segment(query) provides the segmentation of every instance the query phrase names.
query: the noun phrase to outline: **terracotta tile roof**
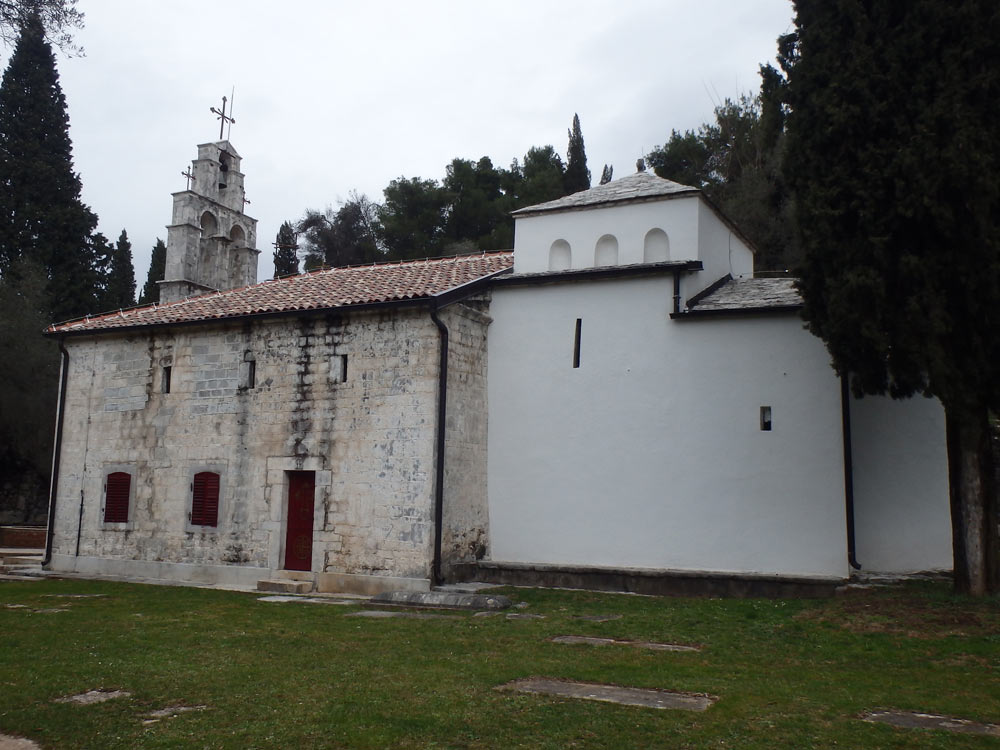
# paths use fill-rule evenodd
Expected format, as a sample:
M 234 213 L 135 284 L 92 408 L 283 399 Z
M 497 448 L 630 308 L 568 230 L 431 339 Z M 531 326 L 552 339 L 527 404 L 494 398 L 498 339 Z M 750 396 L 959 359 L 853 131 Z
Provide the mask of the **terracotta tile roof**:
M 696 302 L 690 309 L 690 313 L 798 308 L 802 306 L 802 299 L 795 286 L 795 278 L 750 278 L 748 279 L 732 279 Z
M 262 282 L 251 286 L 202 295 L 171 303 L 133 308 L 48 326 L 46 333 L 106 332 L 116 329 L 225 319 L 276 313 L 329 309 L 378 303 L 399 302 L 433 298 L 468 283 L 507 271 L 513 266 L 513 251 L 503 251 L 443 258 L 336 268 Z
M 559 211 L 619 202 L 652 199 L 686 193 L 698 194 L 698 189 L 661 178 L 650 172 L 637 172 L 626 177 L 554 200 L 514 211 L 511 215 L 520 216 L 553 211 Z

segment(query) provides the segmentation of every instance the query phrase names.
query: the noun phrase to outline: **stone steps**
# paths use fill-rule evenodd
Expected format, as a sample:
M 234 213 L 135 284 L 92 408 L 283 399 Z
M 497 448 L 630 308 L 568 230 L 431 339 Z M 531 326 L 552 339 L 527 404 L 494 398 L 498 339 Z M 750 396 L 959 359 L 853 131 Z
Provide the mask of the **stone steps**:
M 306 594 L 312 592 L 314 585 L 313 580 L 299 580 L 278 578 L 280 579 L 273 579 L 259 580 L 257 583 L 257 591 L 295 594 Z

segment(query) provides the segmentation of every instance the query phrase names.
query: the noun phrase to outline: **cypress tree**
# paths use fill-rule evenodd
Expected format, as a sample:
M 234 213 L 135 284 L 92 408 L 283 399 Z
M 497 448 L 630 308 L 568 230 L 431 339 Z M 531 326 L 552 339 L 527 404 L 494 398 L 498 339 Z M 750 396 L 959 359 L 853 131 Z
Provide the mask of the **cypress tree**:
M 36 14 L 26 20 L 0 86 L 0 218 L 0 273 L 6 273 L 22 257 L 46 268 L 53 318 L 63 319 L 91 312 L 95 304 L 95 257 L 89 240 L 98 219 L 82 202 L 80 181 L 73 168 L 65 98 L 61 89 L 52 50 L 45 38 L 43 26 Z
M 299 270 L 299 263 L 297 255 L 297 237 L 291 222 L 285 221 L 280 227 L 274 244 L 275 248 L 273 256 L 274 266 L 274 277 L 279 278 L 283 276 L 298 274 Z
M 910 0 L 900 3 L 853 0 L 795 0 L 796 47 L 789 57 L 786 176 L 793 190 L 804 257 L 800 283 L 808 327 L 825 341 L 838 374 L 849 378 L 854 392 L 936 396 L 945 408 L 956 590 L 977 595 L 1000 592 L 997 511 L 989 437 L 989 414 L 1000 409 L 1000 188 L 997 177 L 1000 166 L 1000 19 L 995 0 Z
M 135 305 L 135 278 L 132 258 L 131 245 L 125 229 L 123 229 L 116 243 L 110 250 L 110 259 L 105 286 L 105 291 L 102 308 L 106 310 L 121 309 Z
M 157 238 L 156 242 L 152 251 L 149 271 L 138 302 L 141 305 L 158 303 L 160 299 L 160 290 L 157 282 L 165 278 L 166 247 L 162 239 Z
M 567 156 L 567 164 L 564 179 L 565 194 L 570 194 L 590 188 L 591 176 L 588 168 L 583 138 L 578 115 L 574 114 L 572 129 L 568 131 L 569 138 Z

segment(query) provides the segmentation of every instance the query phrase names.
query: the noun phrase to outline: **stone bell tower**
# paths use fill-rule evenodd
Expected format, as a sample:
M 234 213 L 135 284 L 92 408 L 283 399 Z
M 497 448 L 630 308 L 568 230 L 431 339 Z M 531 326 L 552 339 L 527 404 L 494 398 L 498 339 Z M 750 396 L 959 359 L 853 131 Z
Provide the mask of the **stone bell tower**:
M 198 145 L 198 154 L 189 171 L 183 174 L 188 178 L 188 189 L 173 194 L 172 222 L 168 226 L 165 277 L 160 283 L 160 302 L 171 302 L 212 291 L 230 289 L 255 283 L 257 278 L 256 220 L 245 214 L 244 176 L 240 169 L 241 158 L 228 139 Z

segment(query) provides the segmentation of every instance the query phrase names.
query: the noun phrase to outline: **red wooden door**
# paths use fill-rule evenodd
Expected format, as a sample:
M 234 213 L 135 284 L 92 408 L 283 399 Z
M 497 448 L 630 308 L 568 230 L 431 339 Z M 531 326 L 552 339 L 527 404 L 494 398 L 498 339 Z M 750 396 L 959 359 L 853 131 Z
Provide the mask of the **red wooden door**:
M 315 473 L 310 471 L 289 472 L 289 487 L 284 568 L 290 570 L 298 570 L 311 571 L 315 479 Z

